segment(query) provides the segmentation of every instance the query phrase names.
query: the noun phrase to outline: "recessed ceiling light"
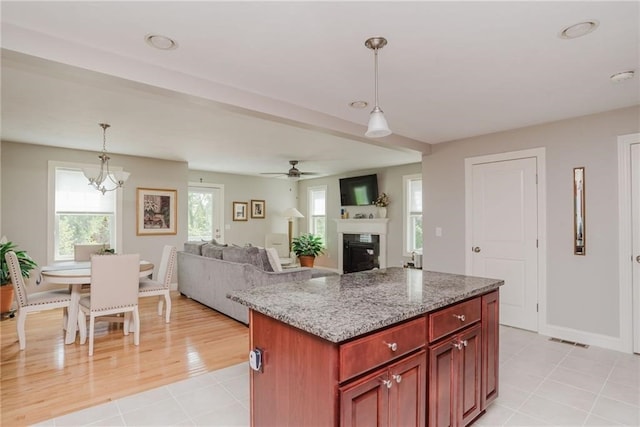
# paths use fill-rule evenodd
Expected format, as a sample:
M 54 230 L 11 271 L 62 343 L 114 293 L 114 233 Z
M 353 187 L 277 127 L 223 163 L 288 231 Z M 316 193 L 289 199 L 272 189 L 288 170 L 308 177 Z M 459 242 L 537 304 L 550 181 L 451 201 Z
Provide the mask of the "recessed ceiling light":
M 596 30 L 600 23 L 596 20 L 589 20 L 582 22 L 563 28 L 559 34 L 559 37 L 565 39 L 572 39 L 580 37 L 590 33 Z
M 368 102 L 364 101 L 354 101 L 349 103 L 349 106 L 353 108 L 360 109 L 366 108 L 368 106 Z
M 147 44 L 155 48 L 162 50 L 172 50 L 177 48 L 178 46 L 177 42 L 170 38 L 165 36 L 154 34 L 149 34 L 145 36 L 145 40 Z
M 630 79 L 634 77 L 635 73 L 632 69 L 627 71 L 621 72 L 614 74 L 610 76 L 610 79 L 612 83 L 617 83 Z

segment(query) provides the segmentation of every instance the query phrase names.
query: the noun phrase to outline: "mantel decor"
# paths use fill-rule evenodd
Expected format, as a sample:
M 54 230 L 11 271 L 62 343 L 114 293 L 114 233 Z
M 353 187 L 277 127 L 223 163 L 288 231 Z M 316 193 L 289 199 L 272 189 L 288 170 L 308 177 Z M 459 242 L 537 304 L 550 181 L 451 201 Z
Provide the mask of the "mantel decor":
M 137 235 L 177 235 L 177 190 L 169 189 L 137 188 L 137 199 L 136 203 L 137 211 Z

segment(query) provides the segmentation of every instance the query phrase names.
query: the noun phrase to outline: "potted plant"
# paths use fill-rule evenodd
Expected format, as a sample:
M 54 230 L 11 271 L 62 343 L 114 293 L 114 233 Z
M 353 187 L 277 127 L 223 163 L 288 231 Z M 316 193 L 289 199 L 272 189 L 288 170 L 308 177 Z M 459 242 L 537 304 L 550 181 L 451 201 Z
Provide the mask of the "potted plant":
M 8 265 L 5 259 L 5 254 L 11 251 L 15 252 L 18 259 L 22 276 L 28 278 L 31 270 L 37 267 L 36 263 L 25 251 L 16 249 L 17 245 L 9 241 L 3 241 L 0 242 L 0 304 L 0 313 L 5 313 L 11 311 L 11 307 L 13 300 L 13 288 L 9 271 Z
M 299 258 L 301 266 L 306 267 L 313 267 L 315 258 L 317 256 L 324 253 L 324 246 L 321 237 L 310 233 L 306 233 L 299 236 L 292 240 L 292 250 Z

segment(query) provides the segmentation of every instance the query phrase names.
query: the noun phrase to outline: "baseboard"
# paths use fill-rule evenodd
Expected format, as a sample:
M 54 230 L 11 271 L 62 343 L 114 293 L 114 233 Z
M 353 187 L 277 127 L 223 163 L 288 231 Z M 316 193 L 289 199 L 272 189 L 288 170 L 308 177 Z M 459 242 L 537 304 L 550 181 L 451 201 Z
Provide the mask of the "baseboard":
M 631 353 L 630 349 L 626 348 L 625 342 L 619 337 L 613 337 L 605 335 L 586 332 L 570 328 L 551 325 L 540 326 L 539 334 L 571 341 L 587 344 L 591 346 L 595 346 L 626 353 Z

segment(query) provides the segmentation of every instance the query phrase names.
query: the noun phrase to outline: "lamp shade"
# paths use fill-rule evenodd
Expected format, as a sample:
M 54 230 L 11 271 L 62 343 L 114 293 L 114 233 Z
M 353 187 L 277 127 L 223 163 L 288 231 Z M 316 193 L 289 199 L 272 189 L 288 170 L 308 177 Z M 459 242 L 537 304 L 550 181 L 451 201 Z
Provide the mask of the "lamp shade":
M 375 138 L 379 137 L 383 137 L 391 134 L 391 131 L 388 126 L 387 122 L 381 109 L 375 108 L 370 114 L 367 133 L 366 131 L 365 136 L 368 137 Z
M 285 209 L 284 213 L 283 211 L 283 216 L 289 218 L 304 218 L 304 214 L 303 216 L 297 209 L 292 207 L 292 208 Z

